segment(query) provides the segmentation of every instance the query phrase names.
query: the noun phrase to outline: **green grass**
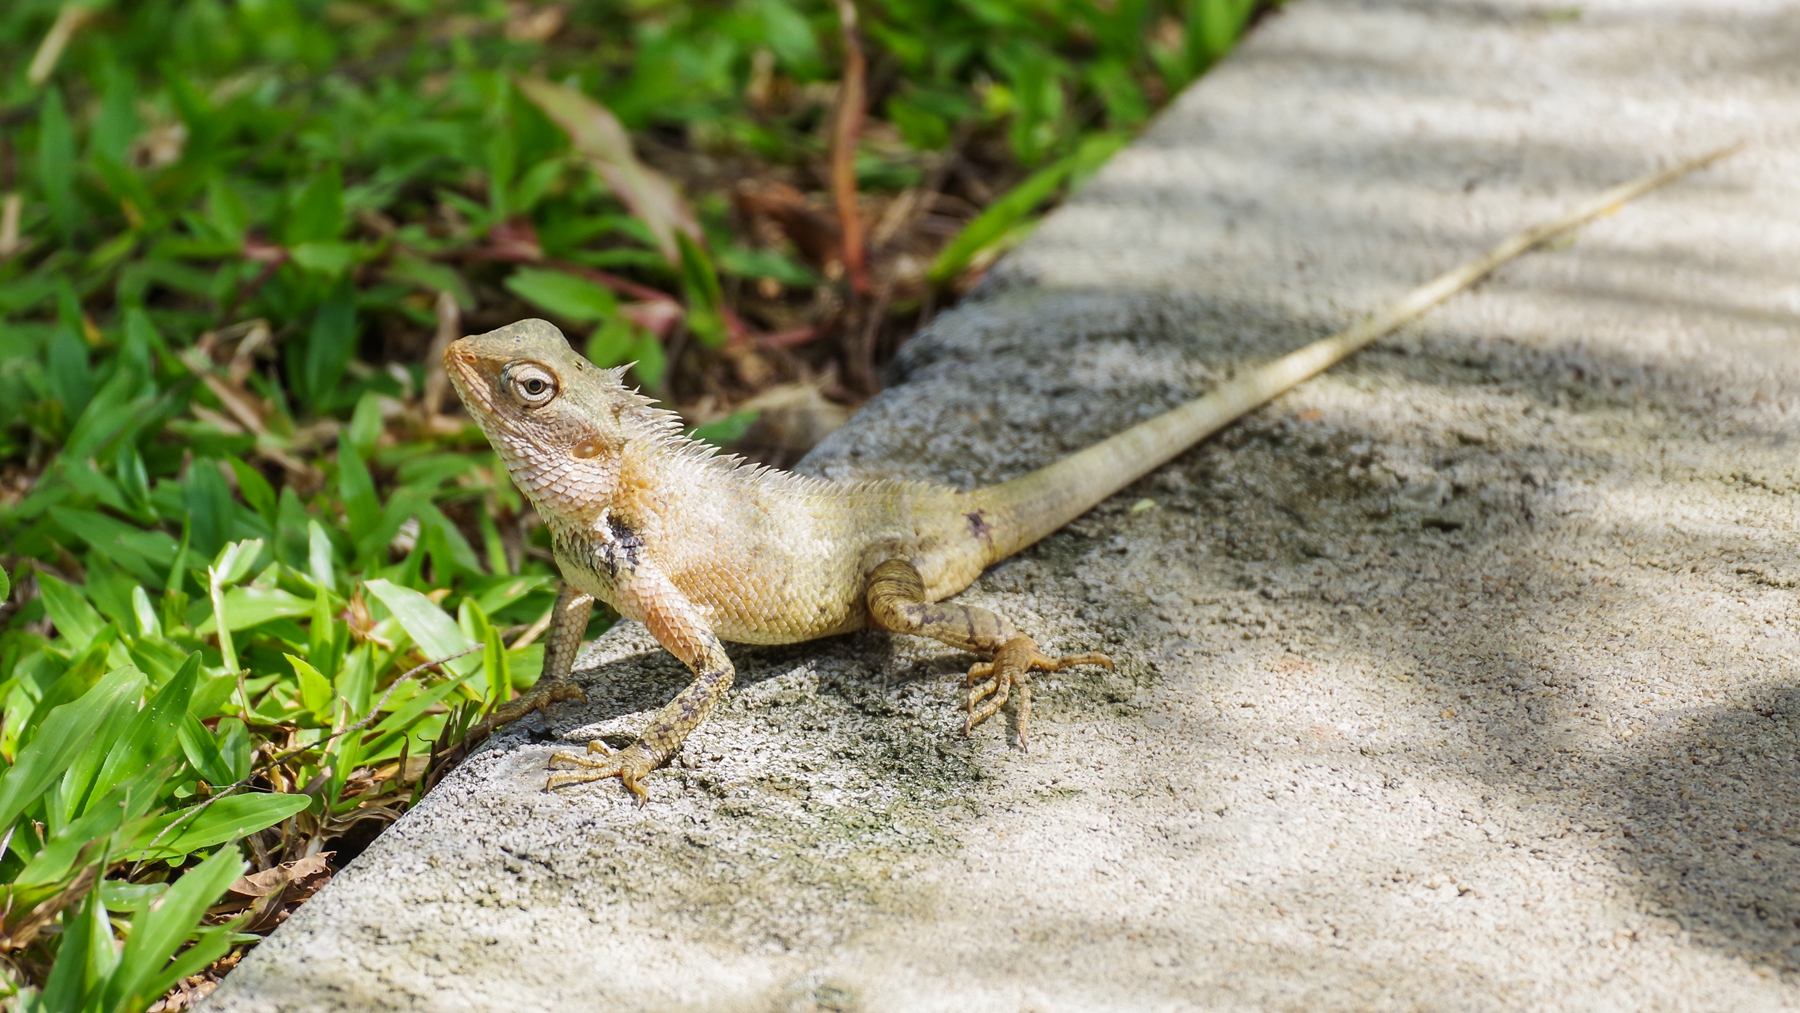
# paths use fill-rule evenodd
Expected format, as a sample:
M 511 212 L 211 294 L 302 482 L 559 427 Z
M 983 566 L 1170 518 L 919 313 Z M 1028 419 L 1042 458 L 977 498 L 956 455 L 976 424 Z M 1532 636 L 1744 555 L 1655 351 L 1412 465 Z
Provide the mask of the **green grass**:
M 358 847 L 417 798 L 426 759 L 487 707 L 535 681 L 555 579 L 544 534 L 481 436 L 447 405 L 428 356 L 435 330 L 476 331 L 530 314 L 555 319 L 604 366 L 635 361 L 638 381 L 678 401 L 718 378 L 802 368 L 757 336 L 829 303 L 852 311 L 811 317 L 826 359 L 867 310 L 830 258 L 733 207 L 734 182 L 750 177 L 822 195 L 834 153 L 877 210 L 932 188 L 965 187 L 958 234 L 903 231 L 869 254 L 901 332 L 906 308 L 967 280 L 1144 123 L 1163 100 L 1227 51 L 1250 15 L 1250 0 L 867 0 L 858 11 L 870 107 L 856 149 L 832 151 L 832 103 L 847 56 L 836 4 L 803 0 L 585 2 L 532 9 L 497 2 L 12 1 L 0 10 L 0 592 L 0 984 L 26 1009 L 138 1011 L 275 921 L 303 892 L 231 893 L 236 877 Z M 700 435 L 725 441 L 754 419 L 725 409 Z

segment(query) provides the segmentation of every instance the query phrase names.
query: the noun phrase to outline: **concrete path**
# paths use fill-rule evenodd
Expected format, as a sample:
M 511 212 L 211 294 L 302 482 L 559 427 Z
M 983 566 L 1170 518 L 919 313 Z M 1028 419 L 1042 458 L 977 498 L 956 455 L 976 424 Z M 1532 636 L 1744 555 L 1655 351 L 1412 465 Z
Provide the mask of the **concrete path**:
M 616 630 L 588 655 L 589 707 L 558 711 L 548 733 L 521 728 L 474 758 L 245 961 L 211 1000 L 211 1010 L 1523 1010 L 1768 1009 L 1800 1006 L 1800 639 L 1793 590 L 1800 581 L 1800 4 L 1770 0 L 1294 0 L 999 268 L 984 292 L 910 345 L 892 388 L 809 459 L 830 476 L 900 474 L 971 484 L 1010 477 L 1201 391 L 1222 374 L 1322 335 L 1500 238 L 1614 183 L 1740 137 L 1751 149 L 1532 258 L 1210 441 L 985 578 L 966 597 L 1008 615 L 1057 650 L 1112 651 L 1121 669 L 1041 679 L 1032 753 L 1010 751 L 993 725 L 964 741 L 955 704 L 964 659 L 934 645 L 859 635 L 790 649 L 737 649 L 741 686 L 634 809 L 615 784 L 543 794 L 543 762 L 558 741 L 632 731 L 685 677 L 638 629 Z

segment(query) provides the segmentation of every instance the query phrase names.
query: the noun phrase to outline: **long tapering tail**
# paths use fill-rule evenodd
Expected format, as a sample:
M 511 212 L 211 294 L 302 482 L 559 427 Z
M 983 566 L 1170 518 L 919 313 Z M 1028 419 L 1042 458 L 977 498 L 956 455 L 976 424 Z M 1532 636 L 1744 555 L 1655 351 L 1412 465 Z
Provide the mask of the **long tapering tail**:
M 1336 333 L 1224 383 L 1207 394 L 1025 476 L 969 493 L 993 527 L 990 563 L 1003 559 L 1059 529 L 1106 498 L 1225 425 L 1384 336 L 1513 259 L 1643 195 L 1742 149 L 1739 143 L 1615 187 L 1583 203 L 1564 216 L 1512 236 L 1485 253 L 1431 280 L 1386 308 Z

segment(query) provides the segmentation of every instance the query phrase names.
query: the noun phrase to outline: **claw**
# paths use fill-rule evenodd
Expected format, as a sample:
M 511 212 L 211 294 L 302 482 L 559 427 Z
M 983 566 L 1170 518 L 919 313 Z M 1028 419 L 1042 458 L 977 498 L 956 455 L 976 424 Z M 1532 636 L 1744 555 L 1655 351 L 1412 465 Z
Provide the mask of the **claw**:
M 965 734 L 994 714 L 1008 702 L 1013 686 L 1018 688 L 1018 734 L 1021 751 L 1027 749 L 1027 734 L 1031 712 L 1030 671 L 1055 671 L 1079 665 L 1103 665 L 1111 670 L 1114 666 L 1110 658 L 1100 653 L 1087 653 L 1057 657 L 1043 655 L 1029 637 L 1019 636 L 1005 643 L 996 653 L 992 661 L 975 663 L 969 670 L 966 679 L 969 690 L 966 707 Z
M 569 785 L 619 777 L 623 785 L 634 795 L 639 806 L 647 802 L 648 794 L 638 781 L 654 765 L 636 742 L 625 749 L 616 751 L 600 740 L 591 740 L 585 752 L 559 750 L 552 754 L 549 762 L 553 767 L 560 762 L 579 769 L 551 774 L 547 780 L 545 790 L 549 791 Z

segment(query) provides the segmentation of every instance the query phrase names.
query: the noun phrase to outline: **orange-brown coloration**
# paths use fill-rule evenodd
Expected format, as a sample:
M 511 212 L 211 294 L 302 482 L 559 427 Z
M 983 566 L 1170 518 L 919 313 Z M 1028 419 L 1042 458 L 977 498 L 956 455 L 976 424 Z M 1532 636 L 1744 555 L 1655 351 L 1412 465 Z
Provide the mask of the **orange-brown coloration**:
M 600 370 L 573 351 L 555 328 L 541 321 L 523 321 L 497 331 L 461 339 L 446 352 L 447 369 L 460 396 L 550 530 L 559 566 L 578 600 L 605 600 L 625 617 L 644 622 L 659 641 L 695 672 L 697 681 L 653 719 L 640 741 L 626 750 L 558 754 L 557 761 L 582 769 L 555 776 L 553 784 L 616 775 L 636 791 L 639 777 L 673 753 L 730 684 L 733 672 L 720 642 L 791 643 L 870 626 L 933 637 L 989 655 L 1022 638 L 1005 620 L 979 609 L 936 602 L 964 588 L 1011 545 L 1027 544 L 1074 516 L 1051 516 L 1002 492 L 1009 486 L 969 493 L 921 483 L 884 481 L 836 484 L 744 464 L 682 437 L 676 418 L 622 385 L 622 370 Z M 482 730 L 577 693 L 566 683 L 574 652 L 556 651 L 532 692 L 500 709 Z M 1007 664 L 993 674 L 990 692 L 1004 699 L 1031 667 L 1044 667 L 1033 645 L 1024 668 Z M 576 619 L 573 605 L 566 623 L 560 607 L 552 628 L 555 642 Z M 903 567 L 904 581 L 876 579 Z

